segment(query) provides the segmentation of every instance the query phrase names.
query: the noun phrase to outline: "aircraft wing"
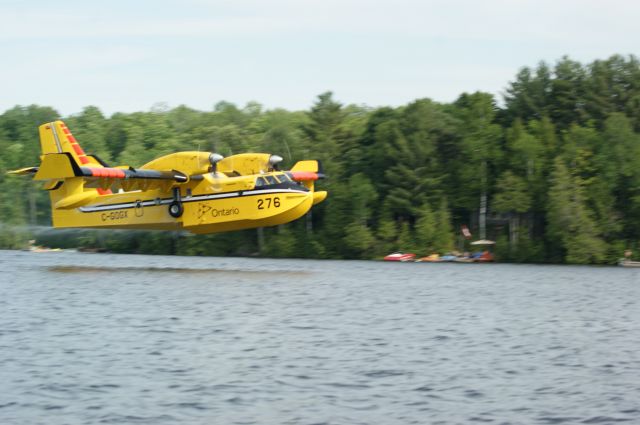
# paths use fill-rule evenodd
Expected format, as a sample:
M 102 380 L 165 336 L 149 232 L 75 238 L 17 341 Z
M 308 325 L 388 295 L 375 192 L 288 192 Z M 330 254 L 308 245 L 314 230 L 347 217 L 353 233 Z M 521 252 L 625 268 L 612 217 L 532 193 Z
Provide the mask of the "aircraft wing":
M 82 177 L 87 187 L 106 189 L 112 186 L 128 191 L 133 190 L 147 190 L 157 188 L 168 190 L 174 185 L 187 182 L 190 178 L 183 173 L 175 170 L 136 169 L 131 167 L 125 167 L 91 166 L 80 166 L 71 159 L 69 153 L 45 154 L 40 167 L 30 167 L 9 171 L 9 174 L 20 175 L 34 174 L 34 180 L 46 180 L 50 182 L 62 181 L 68 178 Z
M 171 180 L 180 183 L 188 181 L 188 177 L 184 174 L 175 170 L 165 171 L 129 168 L 95 167 L 80 167 L 83 176 L 87 178 L 103 178 L 126 179 L 134 179 Z

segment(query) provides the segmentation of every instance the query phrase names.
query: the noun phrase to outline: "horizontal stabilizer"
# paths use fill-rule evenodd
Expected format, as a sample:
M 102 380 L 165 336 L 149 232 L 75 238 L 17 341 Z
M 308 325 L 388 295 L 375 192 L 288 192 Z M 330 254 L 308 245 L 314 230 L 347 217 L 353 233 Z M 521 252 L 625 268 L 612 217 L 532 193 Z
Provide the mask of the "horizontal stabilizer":
M 7 174 L 18 175 L 23 175 L 34 174 L 38 172 L 39 167 L 25 167 L 27 168 L 23 168 L 16 170 L 11 170 L 7 172 Z

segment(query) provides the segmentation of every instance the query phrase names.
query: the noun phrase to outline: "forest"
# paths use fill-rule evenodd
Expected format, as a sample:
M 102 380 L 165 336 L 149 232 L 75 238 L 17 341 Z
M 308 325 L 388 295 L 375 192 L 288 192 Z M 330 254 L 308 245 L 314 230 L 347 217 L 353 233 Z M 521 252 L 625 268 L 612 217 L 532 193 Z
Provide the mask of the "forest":
M 600 264 L 614 263 L 627 248 L 636 253 L 640 236 L 640 64 L 636 57 L 616 55 L 584 65 L 565 56 L 552 64 L 541 62 L 535 67 L 523 67 L 506 86 L 500 99 L 484 92 L 462 93 L 453 103 L 439 103 L 423 97 L 400 107 L 372 107 L 342 104 L 331 92 L 319 94 L 308 111 L 266 109 L 254 101 L 242 107 L 226 102 L 218 102 L 211 111 L 198 111 L 185 106 L 170 108 L 160 103 L 147 112 L 117 113 L 107 117 L 95 106 L 87 106 L 79 114 L 63 117 L 51 106 L 16 106 L 0 115 L 0 249 L 23 249 L 30 238 L 52 247 L 88 247 L 120 253 L 356 259 L 375 259 L 397 250 L 424 255 L 471 249 L 460 231 L 463 225 L 470 229 L 473 239 L 485 237 L 496 241 L 495 256 L 501 262 Z M 110 164 L 139 166 L 156 157 L 177 151 L 200 150 L 228 155 L 245 152 L 269 152 L 284 157 L 284 169 L 301 159 L 321 159 L 327 178 L 318 185 L 330 195 L 303 219 L 275 228 L 196 236 L 178 232 L 160 232 L 51 229 L 49 195 L 30 179 L 7 175 L 5 171 L 39 164 L 38 125 L 57 119 L 64 120 L 86 152 L 96 154 Z

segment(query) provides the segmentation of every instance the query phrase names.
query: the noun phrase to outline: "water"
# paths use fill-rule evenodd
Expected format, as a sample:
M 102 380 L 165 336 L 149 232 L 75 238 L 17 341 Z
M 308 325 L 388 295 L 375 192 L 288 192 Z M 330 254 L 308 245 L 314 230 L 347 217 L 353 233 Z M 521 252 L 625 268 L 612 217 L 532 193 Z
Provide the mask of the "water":
M 403 263 L 172 257 L 68 253 L 0 252 L 0 424 L 9 424 L 433 424 L 480 423 L 509 424 L 640 423 L 640 268 Z

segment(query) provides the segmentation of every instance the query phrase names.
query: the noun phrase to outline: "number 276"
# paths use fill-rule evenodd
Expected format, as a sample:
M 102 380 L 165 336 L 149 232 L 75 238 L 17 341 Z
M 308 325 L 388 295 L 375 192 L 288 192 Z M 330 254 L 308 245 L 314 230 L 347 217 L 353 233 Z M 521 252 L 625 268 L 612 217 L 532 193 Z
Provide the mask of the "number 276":
M 279 197 L 274 197 L 273 199 L 271 198 L 258 199 L 257 202 L 258 209 L 260 209 L 271 208 L 272 206 L 276 208 L 280 207 L 280 201 Z

